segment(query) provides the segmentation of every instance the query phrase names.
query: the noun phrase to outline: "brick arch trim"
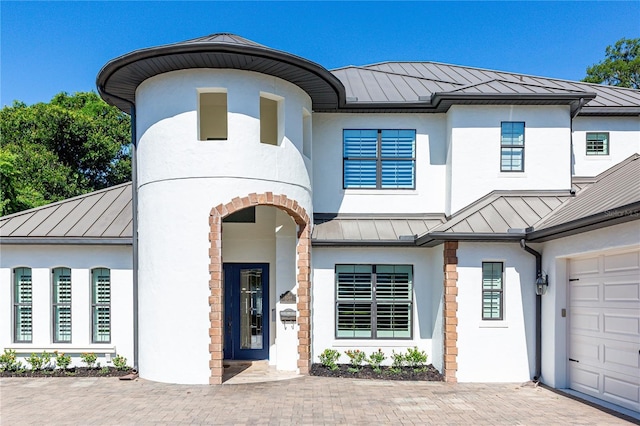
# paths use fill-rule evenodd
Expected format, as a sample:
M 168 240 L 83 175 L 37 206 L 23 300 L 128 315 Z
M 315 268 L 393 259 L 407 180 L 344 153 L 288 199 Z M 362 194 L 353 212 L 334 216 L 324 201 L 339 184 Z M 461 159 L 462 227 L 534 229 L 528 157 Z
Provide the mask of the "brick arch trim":
M 209 330 L 210 340 L 209 348 L 210 356 L 209 366 L 211 374 L 209 380 L 209 384 L 221 384 L 223 376 L 223 349 L 224 323 L 223 318 L 224 298 L 222 261 L 222 218 L 247 207 L 260 205 L 276 207 L 286 212 L 298 225 L 297 262 L 298 329 L 298 367 L 301 374 L 308 374 L 310 365 L 310 343 L 311 339 L 310 324 L 311 297 L 310 290 L 310 263 L 311 233 L 310 218 L 304 208 L 299 205 L 297 201 L 291 199 L 284 195 L 275 195 L 271 192 L 257 194 L 253 192 L 244 197 L 237 197 L 225 204 L 220 204 L 211 210 L 209 220 L 210 228 L 209 237 L 210 245 L 209 254 L 210 262 L 209 267 L 210 277 L 209 284 L 210 326 Z

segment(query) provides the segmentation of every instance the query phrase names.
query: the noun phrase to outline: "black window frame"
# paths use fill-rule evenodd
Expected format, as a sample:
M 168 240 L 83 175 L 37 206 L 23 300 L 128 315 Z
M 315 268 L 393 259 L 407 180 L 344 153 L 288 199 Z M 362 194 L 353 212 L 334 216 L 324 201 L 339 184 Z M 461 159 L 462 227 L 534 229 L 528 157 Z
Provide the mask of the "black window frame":
M 72 343 L 73 321 L 73 313 L 72 304 L 73 294 L 72 273 L 71 268 L 63 267 L 58 267 L 51 270 L 52 277 L 51 286 L 51 293 L 52 337 L 53 343 Z M 60 270 L 61 274 L 68 271 L 68 275 L 59 275 L 62 277 L 68 277 L 69 281 L 69 294 L 68 301 L 64 301 L 56 300 L 56 288 L 59 292 L 60 281 L 56 281 L 56 271 Z M 60 317 L 56 315 L 61 308 L 68 309 L 68 323 L 69 331 L 67 340 L 61 338 L 64 322 L 60 320 Z
M 500 261 L 483 261 L 481 271 L 482 275 L 481 286 L 481 316 L 483 321 L 504 321 L 504 299 L 505 277 L 505 273 L 504 262 Z M 500 265 L 500 289 L 491 288 L 485 289 L 485 275 L 484 273 L 486 264 Z M 485 294 L 491 294 L 493 293 L 499 295 L 499 317 L 485 316 Z
M 334 268 L 335 305 L 334 309 L 335 316 L 334 335 L 337 340 L 413 340 L 414 316 L 414 264 L 364 264 L 350 263 L 346 264 L 336 264 Z M 354 267 L 361 266 L 366 266 L 371 267 L 371 298 L 369 301 L 362 299 L 339 299 L 338 270 L 338 266 Z M 410 268 L 410 280 L 409 299 L 395 299 L 392 304 L 388 299 L 377 298 L 377 269 L 382 266 L 405 267 Z M 353 336 L 338 336 L 339 316 L 339 305 L 343 304 L 347 307 L 350 303 L 355 304 L 370 305 L 371 337 Z M 405 337 L 403 336 L 378 336 L 379 332 L 378 321 L 378 306 L 386 304 L 390 305 L 408 306 L 408 329 L 409 335 Z
M 525 170 L 525 143 L 526 123 L 523 121 L 501 121 L 500 128 L 500 173 L 523 173 Z M 508 124 L 522 124 L 522 144 L 503 144 L 503 138 L 504 124 Z M 502 160 L 503 156 L 503 149 L 507 149 L 511 150 L 516 149 L 521 149 L 522 153 L 521 158 L 521 165 L 520 169 L 507 169 L 503 168 L 503 164 Z
M 379 129 L 371 128 L 350 128 L 348 129 L 343 129 L 342 136 L 342 155 L 343 159 L 342 163 L 343 167 L 342 174 L 342 184 L 343 190 L 415 190 L 416 186 L 417 172 L 416 168 L 417 144 L 417 130 L 409 128 L 395 129 L 383 128 Z M 345 140 L 345 131 L 377 131 L 377 153 L 376 157 L 346 157 L 344 152 Z M 382 157 L 382 131 L 401 131 L 411 131 L 414 133 L 413 142 L 413 157 Z M 376 161 L 376 187 L 347 187 L 346 182 L 346 162 L 350 160 Z M 385 161 L 392 161 L 411 162 L 413 170 L 413 177 L 411 187 L 386 187 L 382 186 L 382 163 Z
M 113 310 L 111 309 L 112 295 L 112 288 L 111 269 L 103 267 L 96 267 L 91 270 L 91 334 L 92 344 L 106 344 L 111 343 L 113 324 Z M 100 329 L 100 324 L 96 324 L 97 313 L 98 313 L 100 309 L 106 309 L 108 312 L 109 323 L 108 321 L 108 340 L 101 340 L 97 339 Z M 98 282 L 96 277 L 104 277 L 104 271 L 108 271 L 108 302 L 101 301 L 97 300 L 97 288 Z

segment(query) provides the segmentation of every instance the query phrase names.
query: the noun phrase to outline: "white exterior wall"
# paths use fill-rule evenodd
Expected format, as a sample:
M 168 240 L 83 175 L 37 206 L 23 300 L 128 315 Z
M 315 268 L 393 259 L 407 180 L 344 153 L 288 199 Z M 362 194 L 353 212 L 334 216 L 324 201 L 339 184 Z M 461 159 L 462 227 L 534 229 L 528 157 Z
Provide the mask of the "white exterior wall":
M 313 154 L 312 159 L 314 166 L 314 208 L 316 212 L 345 213 L 419 213 L 444 211 L 446 154 L 445 139 L 445 116 L 441 114 L 350 114 L 316 113 L 313 117 Z M 343 133 L 343 129 L 416 129 L 416 182 L 414 190 L 404 189 L 343 189 Z
M 433 363 L 436 368 L 442 369 L 442 322 L 440 318 L 441 313 L 443 281 L 442 264 L 442 248 L 322 248 L 314 247 L 312 255 L 313 262 L 312 307 L 312 362 L 319 362 L 319 355 L 326 349 L 331 348 L 341 352 L 340 363 L 349 363 L 344 351 L 358 349 L 369 354 L 380 348 L 389 357 L 383 364 L 390 365 L 392 351 L 405 352 L 407 348 L 416 346 L 428 354 L 428 363 Z M 406 264 L 413 265 L 414 292 L 413 297 L 413 339 L 336 339 L 335 334 L 335 264 Z
M 456 106 L 451 107 L 448 113 L 448 119 L 451 135 L 450 154 L 447 159 L 451 169 L 450 202 L 451 209 L 447 214 L 454 213 L 483 196 L 494 190 L 558 190 L 571 188 L 570 157 L 570 122 L 569 107 L 563 106 Z M 524 172 L 500 172 L 500 147 L 501 125 L 503 121 L 525 122 L 524 163 Z
M 594 176 L 615 165 L 635 153 L 640 153 L 640 118 L 636 116 L 632 117 L 584 117 L 578 116 L 573 121 L 573 175 L 578 176 Z M 609 155 L 586 155 L 586 132 L 609 132 Z
M 274 192 L 295 200 L 312 216 L 310 177 L 302 153 L 303 132 L 302 109 L 311 110 L 311 101 L 307 94 L 294 85 L 274 77 L 244 71 L 203 69 L 171 72 L 148 79 L 139 86 L 137 95 L 139 238 L 140 244 L 139 279 L 140 321 L 139 325 L 140 345 L 139 360 L 141 377 L 166 382 L 206 384 L 209 378 L 209 262 L 209 217 L 211 209 L 219 204 L 253 193 Z M 228 139 L 224 141 L 198 141 L 197 136 L 197 121 L 198 89 L 222 88 L 227 91 L 228 115 Z M 278 146 L 260 144 L 259 99 L 261 91 L 283 98 L 282 139 Z
M 133 366 L 133 305 L 132 274 L 132 251 L 130 246 L 70 246 L 48 245 L 16 245 L 6 244 L 2 246 L 0 261 L 0 300 L 4 304 L 0 309 L 0 323 L 4 325 L 0 330 L 0 350 L 15 349 L 20 358 L 28 357 L 32 352 L 41 353 L 45 350 L 50 353 L 56 350 L 72 356 L 72 365 L 83 366 L 78 355 L 84 352 L 94 352 L 103 366 L 113 365 L 105 357 L 106 352 L 112 357 L 116 354 L 126 357 L 129 366 Z M 52 269 L 58 267 L 71 268 L 72 292 L 72 343 L 53 343 L 52 302 Z M 91 272 L 95 268 L 109 268 L 111 276 L 111 343 L 92 344 Z M 14 343 L 13 338 L 14 321 L 13 316 L 13 268 L 28 267 L 32 269 L 32 286 L 33 338 L 32 343 Z
M 522 382 L 530 380 L 535 372 L 535 257 L 525 251 L 517 244 L 477 243 L 460 243 L 457 253 L 458 261 L 457 269 L 458 275 L 458 324 L 457 329 L 458 337 L 457 378 L 459 382 Z M 483 261 L 503 262 L 505 273 L 503 287 L 504 312 L 503 321 L 482 321 L 482 265 Z
M 640 246 L 640 227 L 636 221 L 617 225 L 551 241 L 545 242 L 539 250 L 542 254 L 542 266 L 543 272 L 549 275 L 549 286 L 547 292 L 542 298 L 542 381 L 546 384 L 555 388 L 564 388 L 568 387 L 567 364 L 567 317 L 561 317 L 562 309 L 567 309 L 567 287 L 569 277 L 567 267 L 569 258 L 606 251 L 616 251 Z

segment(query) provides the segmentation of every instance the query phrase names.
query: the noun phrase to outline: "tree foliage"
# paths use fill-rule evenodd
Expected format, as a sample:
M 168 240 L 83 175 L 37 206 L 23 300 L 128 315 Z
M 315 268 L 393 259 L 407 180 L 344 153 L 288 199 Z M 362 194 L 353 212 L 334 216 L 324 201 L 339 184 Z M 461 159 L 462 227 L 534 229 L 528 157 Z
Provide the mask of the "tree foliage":
M 130 141 L 130 117 L 117 109 L 107 104 L 94 92 L 80 92 L 73 95 L 61 92 L 48 103 L 40 103 L 29 106 L 18 101 L 0 110 L 0 214 L 4 215 L 50 203 L 128 181 L 131 174 Z
M 606 48 L 605 59 L 599 63 L 587 68 L 587 75 L 582 81 L 593 83 L 602 83 L 615 86 L 640 89 L 640 38 L 630 39 L 622 38 L 613 45 Z

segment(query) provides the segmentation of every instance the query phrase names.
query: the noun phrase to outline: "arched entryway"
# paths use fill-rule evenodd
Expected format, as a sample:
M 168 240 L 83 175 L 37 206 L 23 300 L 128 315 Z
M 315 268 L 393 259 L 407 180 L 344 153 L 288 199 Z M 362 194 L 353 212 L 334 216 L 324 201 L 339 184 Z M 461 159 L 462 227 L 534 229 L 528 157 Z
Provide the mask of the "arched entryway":
M 299 205 L 297 201 L 290 199 L 285 195 L 274 195 L 271 191 L 262 194 L 252 193 L 244 197 L 237 197 L 225 204 L 220 204 L 212 209 L 210 215 L 209 251 L 210 263 L 209 267 L 210 275 L 209 287 L 211 292 L 209 298 L 210 314 L 210 368 L 211 374 L 209 384 L 221 384 L 223 375 L 224 343 L 224 320 L 223 316 L 224 306 L 222 243 L 222 220 L 231 214 L 252 206 L 272 206 L 284 211 L 293 219 L 298 226 L 298 238 L 296 250 L 297 260 L 297 278 L 298 342 L 298 367 L 301 374 L 308 374 L 310 364 L 311 320 L 310 312 L 311 308 L 310 277 L 310 239 L 311 233 L 310 218 L 304 208 Z

